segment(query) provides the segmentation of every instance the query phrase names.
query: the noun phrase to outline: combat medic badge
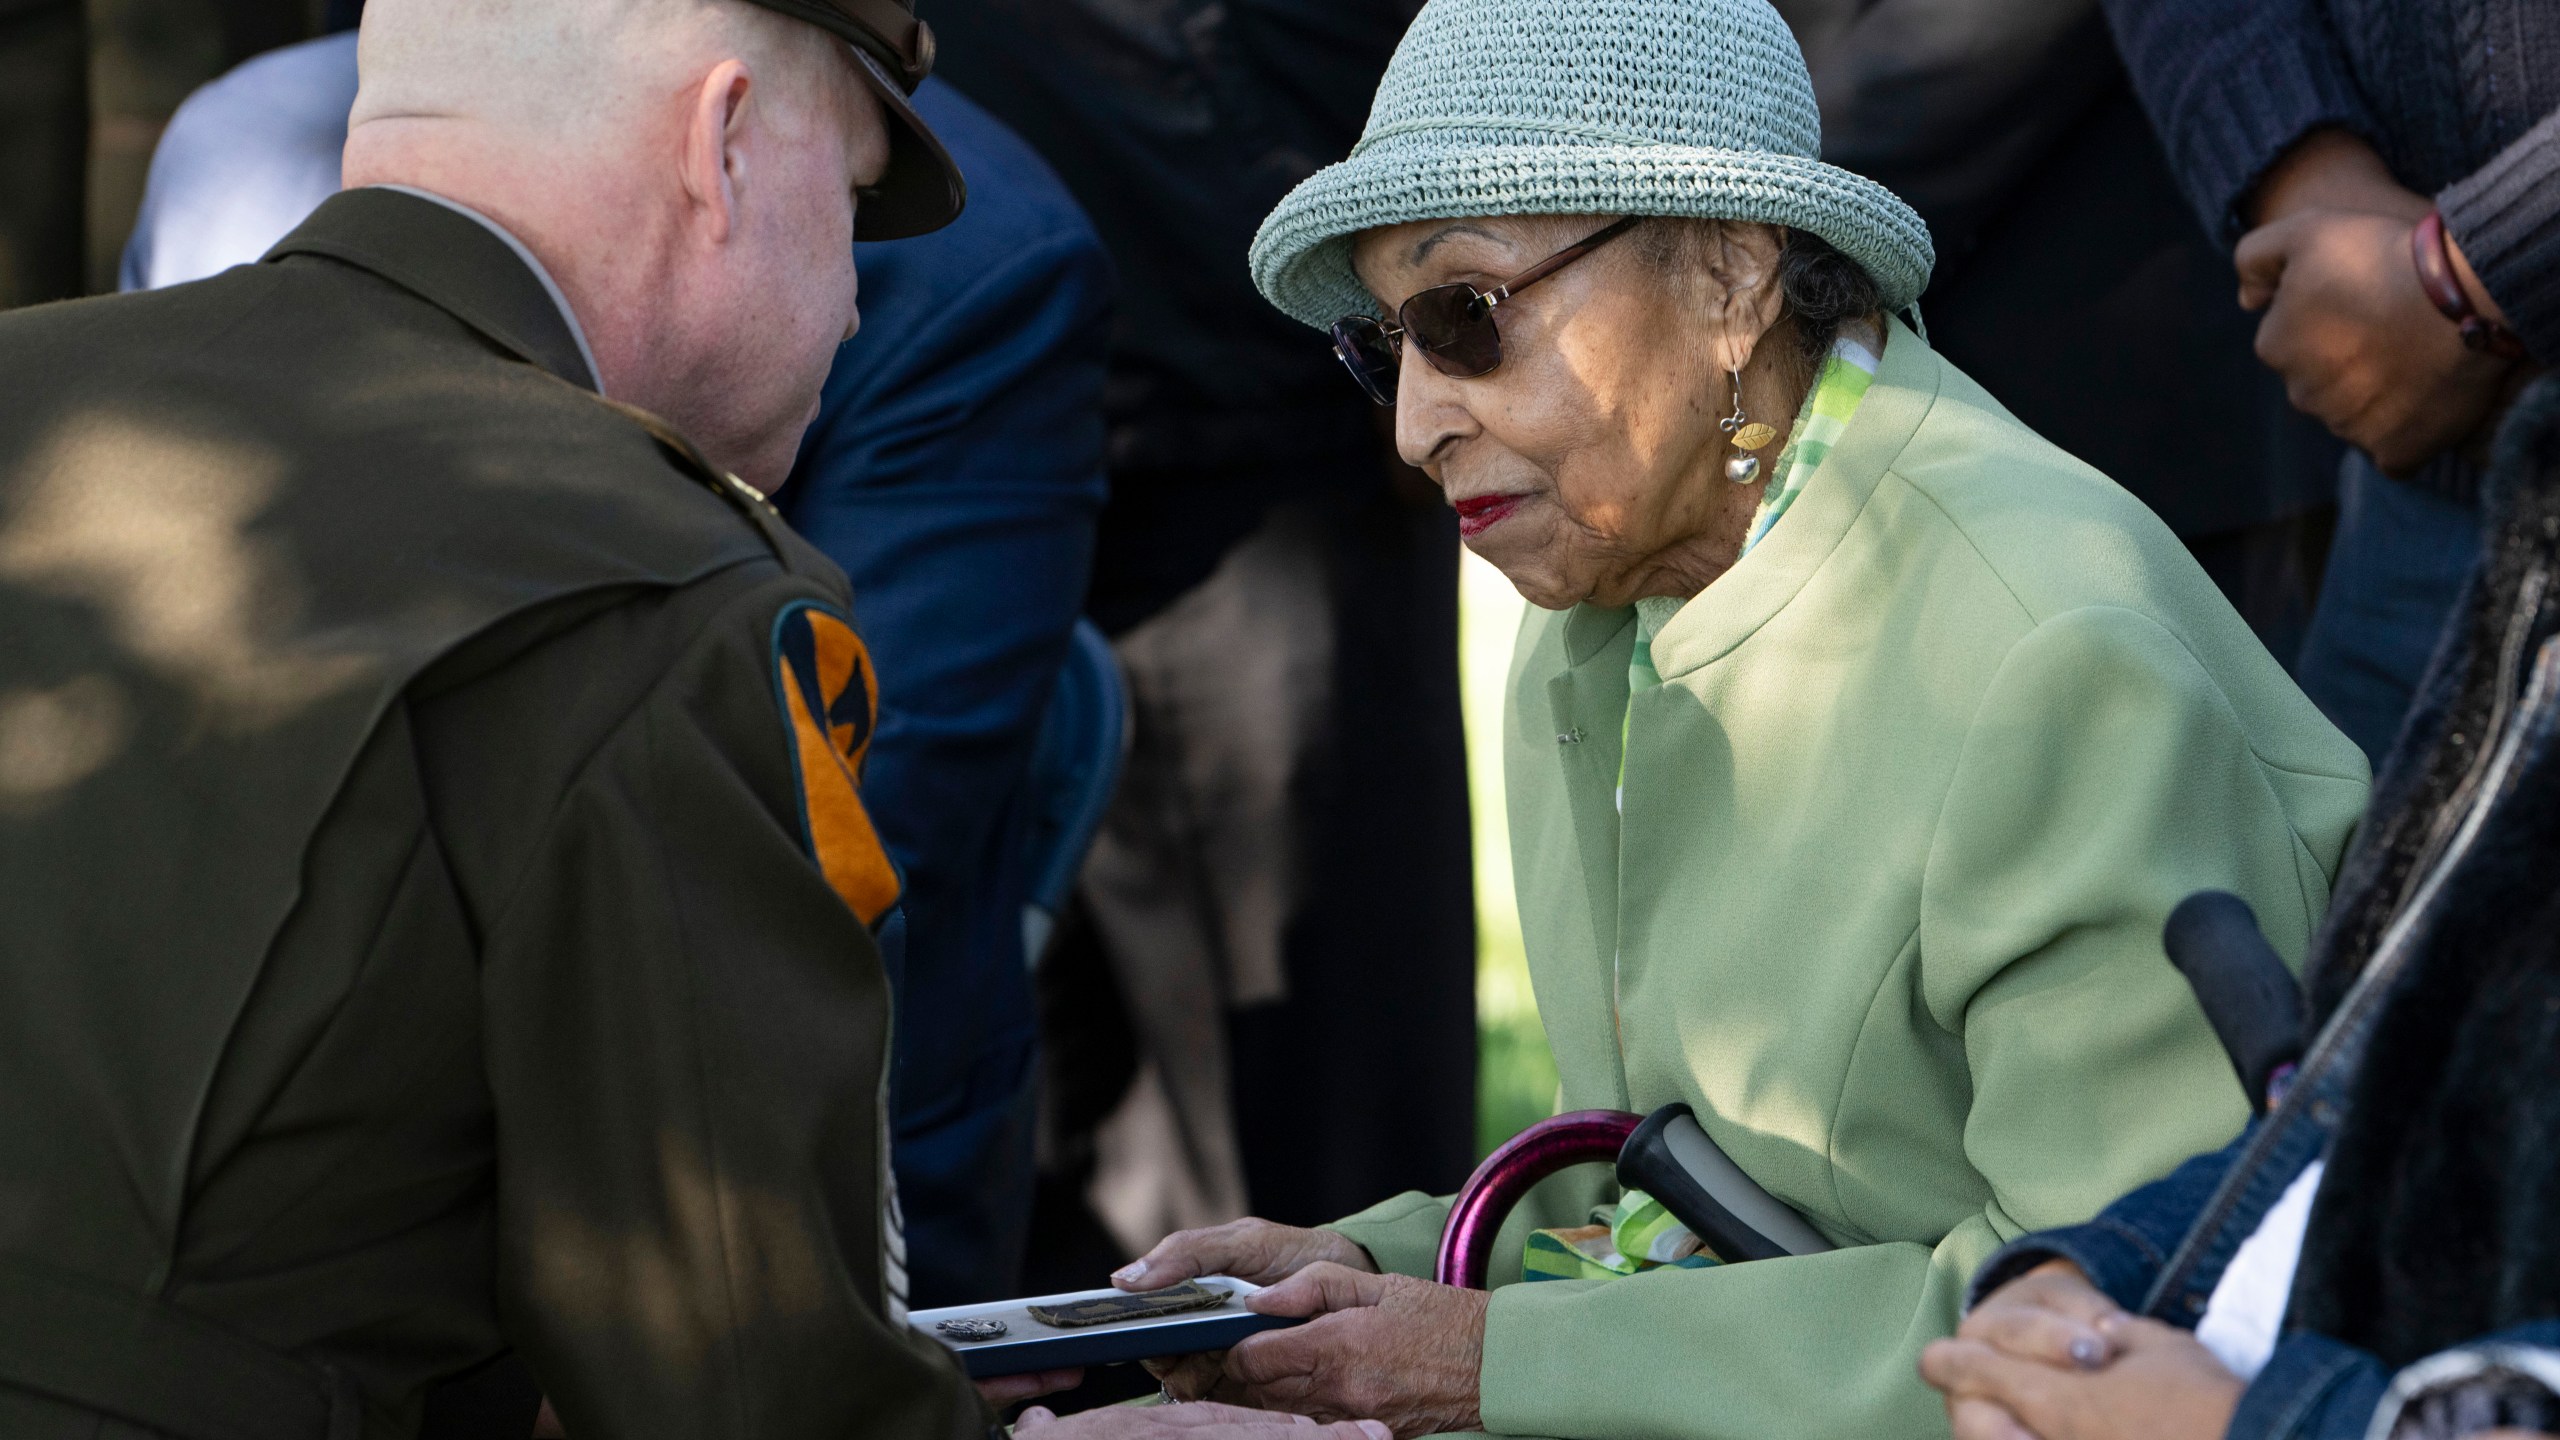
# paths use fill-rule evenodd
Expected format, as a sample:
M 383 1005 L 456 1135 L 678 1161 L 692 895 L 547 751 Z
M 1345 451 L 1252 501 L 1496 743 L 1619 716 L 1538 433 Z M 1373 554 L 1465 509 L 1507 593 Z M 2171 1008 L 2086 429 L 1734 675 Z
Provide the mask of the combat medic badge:
M 1036 1321 L 1055 1328 L 1072 1329 L 1104 1325 L 1215 1308 L 1229 1299 L 1229 1291 L 1204 1287 L 1194 1282 L 1145 1293 L 1111 1295 L 1077 1300 L 1059 1305 L 1031 1305 L 1026 1312 Z

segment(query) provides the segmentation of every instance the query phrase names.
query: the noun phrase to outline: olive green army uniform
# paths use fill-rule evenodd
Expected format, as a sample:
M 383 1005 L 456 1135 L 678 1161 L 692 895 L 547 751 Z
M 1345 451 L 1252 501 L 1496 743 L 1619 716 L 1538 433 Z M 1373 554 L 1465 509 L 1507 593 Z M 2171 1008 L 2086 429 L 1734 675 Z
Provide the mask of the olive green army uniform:
M 334 198 L 261 264 L 174 289 L 0 314 L 0 964 L 0 1436 L 401 1437 L 417 1428 L 423 1390 L 512 1346 L 579 1436 L 984 1437 L 989 1417 L 948 1356 L 903 1326 L 881 1107 L 890 1003 L 873 927 L 888 924 L 896 884 L 853 791 L 873 694 L 839 572 L 672 437 L 597 397 L 572 324 L 508 242 L 466 215 L 395 190 Z

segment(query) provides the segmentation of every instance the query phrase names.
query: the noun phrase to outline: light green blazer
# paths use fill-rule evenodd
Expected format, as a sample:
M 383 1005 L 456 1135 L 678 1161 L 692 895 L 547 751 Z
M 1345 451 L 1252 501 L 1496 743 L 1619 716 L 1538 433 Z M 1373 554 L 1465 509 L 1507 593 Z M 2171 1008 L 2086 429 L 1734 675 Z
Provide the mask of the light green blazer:
M 1898 324 L 1855 420 L 1791 509 L 1752 552 L 1669 620 L 1653 646 L 1662 683 L 1634 703 L 1621 818 L 1616 803 L 1633 611 L 1530 611 L 1517 643 L 1505 739 L 1514 864 L 1529 964 L 1568 1108 L 1650 1109 L 1683 1100 L 1740 1165 L 1844 1248 L 1822 1255 L 1595 1282 L 1508 1284 L 1492 1300 L 1481 1404 L 1489 1430 L 1550 1436 L 1858 1440 L 1946 1434 L 1940 1402 L 1914 1375 L 1916 1351 L 1954 1326 L 1963 1285 L 1993 1248 L 2025 1231 L 2084 1219 L 2124 1191 L 2232 1138 L 2246 1111 L 2228 1064 L 2159 941 L 2165 914 L 2194 889 L 2228 888 L 2249 900 L 2277 948 L 2297 964 L 2368 790 L 2365 760 L 2299 692 L 2158 519 L 2103 476 L 2043 441 Z M 1390 1270 L 1427 1276 L 1447 1205 L 1417 1193 L 1338 1223 Z M 1525 1225 L 1580 1223 L 1607 1178 L 1593 1166 L 1535 1196 L 1502 1246 L 1512 1279 Z

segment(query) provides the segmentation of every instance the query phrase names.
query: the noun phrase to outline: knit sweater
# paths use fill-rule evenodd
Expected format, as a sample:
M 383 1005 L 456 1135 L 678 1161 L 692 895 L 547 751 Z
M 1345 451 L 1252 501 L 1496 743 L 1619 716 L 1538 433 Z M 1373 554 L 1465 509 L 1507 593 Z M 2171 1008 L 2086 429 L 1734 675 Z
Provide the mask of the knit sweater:
M 2229 242 L 2245 228 L 2240 208 L 2266 170 L 2311 129 L 2337 125 L 2371 142 L 2404 185 L 2435 196 L 2453 237 L 2536 358 L 2560 361 L 2560 114 L 2560 4 L 2537 0 L 2104 0 L 2125 60 L 2189 198 L 2216 236 Z

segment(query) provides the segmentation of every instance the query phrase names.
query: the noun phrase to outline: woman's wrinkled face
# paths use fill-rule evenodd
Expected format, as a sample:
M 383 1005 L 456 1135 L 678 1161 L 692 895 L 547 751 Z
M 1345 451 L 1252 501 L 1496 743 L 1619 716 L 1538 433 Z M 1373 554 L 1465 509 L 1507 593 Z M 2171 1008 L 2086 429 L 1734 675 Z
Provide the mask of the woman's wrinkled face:
M 1585 602 L 1616 606 L 1650 594 L 1694 595 L 1736 556 L 1761 485 L 1737 486 L 1722 477 L 1726 440 L 1718 423 L 1734 405 L 1729 368 L 1745 368 L 1746 399 L 1759 386 L 1748 363 L 1758 339 L 1777 318 L 1776 233 L 1757 226 L 1728 226 L 1695 264 L 1666 263 L 1651 220 L 1497 307 L 1503 363 L 1472 380 L 1445 377 L 1407 343 L 1398 383 L 1395 433 L 1402 458 L 1428 473 L 1458 512 L 1465 544 L 1499 568 L 1531 602 L 1554 610 Z M 1486 291 L 1612 222 L 1612 216 L 1428 220 L 1364 232 L 1354 245 L 1354 269 L 1388 315 L 1417 290 L 1457 281 Z M 1792 414 L 1751 416 L 1783 427 Z

